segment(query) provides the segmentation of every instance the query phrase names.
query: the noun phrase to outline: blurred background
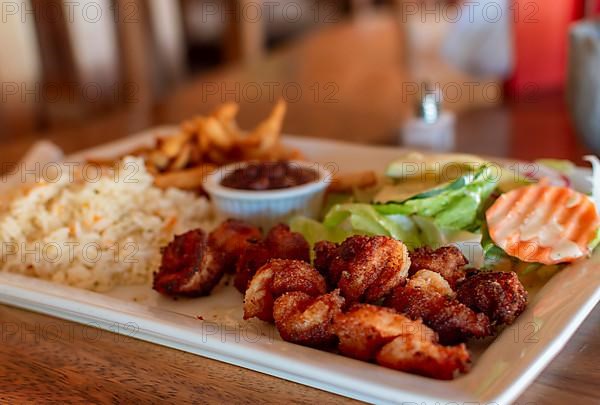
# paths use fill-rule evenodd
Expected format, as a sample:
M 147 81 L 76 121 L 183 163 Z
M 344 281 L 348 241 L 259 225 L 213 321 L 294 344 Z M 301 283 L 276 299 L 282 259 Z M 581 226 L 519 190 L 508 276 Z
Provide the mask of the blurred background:
M 600 10 L 600 2 L 581 0 L 338 0 L 21 0 L 0 2 L 0 156 L 13 160 L 38 138 L 52 139 L 68 152 L 106 142 L 158 125 L 173 124 L 196 114 L 204 113 L 227 100 L 241 103 L 240 124 L 250 127 L 269 111 L 277 97 L 284 97 L 290 105 L 284 132 L 302 135 L 388 145 L 403 143 L 402 131 L 413 118 L 424 89 L 434 87 L 444 110 L 456 118 L 454 150 L 526 159 L 545 157 L 577 159 L 594 144 L 579 135 L 566 101 L 569 78 L 569 30 L 573 23 L 593 18 Z

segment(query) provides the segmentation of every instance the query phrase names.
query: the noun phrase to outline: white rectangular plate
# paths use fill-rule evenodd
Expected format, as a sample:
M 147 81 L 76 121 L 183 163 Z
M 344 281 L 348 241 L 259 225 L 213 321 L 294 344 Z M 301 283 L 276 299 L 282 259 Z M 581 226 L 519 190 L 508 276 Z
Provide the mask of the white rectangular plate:
M 468 345 L 474 354 L 474 365 L 470 373 L 450 382 L 433 380 L 388 369 L 337 355 L 283 342 L 272 326 L 261 321 L 242 321 L 242 297 L 235 289 L 224 282 L 208 297 L 176 301 L 159 296 L 148 286 L 120 287 L 106 294 L 95 293 L 13 274 L 0 274 L 0 302 L 98 327 L 265 373 L 342 395 L 371 402 L 472 402 L 505 404 L 516 398 L 560 350 L 600 299 L 600 254 L 571 266 L 553 278 L 536 294 L 531 296 L 528 308 L 515 324 L 506 329 L 495 339 Z M 341 171 L 355 171 L 365 169 L 383 170 L 386 163 L 398 157 L 400 150 L 396 148 L 366 146 L 307 138 L 285 137 L 286 143 L 301 149 L 308 158 L 322 164 L 330 163 L 338 166 Z M 72 156 L 69 160 L 90 156 L 114 156 L 151 141 L 154 135 L 168 129 L 162 128 Z

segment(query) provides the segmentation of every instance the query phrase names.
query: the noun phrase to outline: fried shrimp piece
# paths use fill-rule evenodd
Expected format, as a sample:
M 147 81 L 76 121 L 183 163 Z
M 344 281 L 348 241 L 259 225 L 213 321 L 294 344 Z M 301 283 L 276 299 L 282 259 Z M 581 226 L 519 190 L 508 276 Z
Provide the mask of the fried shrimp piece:
M 438 273 L 428 270 L 420 270 L 408 279 L 408 283 L 410 287 L 417 288 L 438 293 L 444 296 L 451 298 L 455 298 L 455 293 L 452 289 L 447 281 Z
M 334 321 L 333 330 L 339 339 L 339 349 L 342 354 L 366 361 L 374 359 L 381 365 L 387 367 L 440 379 L 452 379 L 457 372 L 467 372 L 470 356 L 464 345 L 445 347 L 438 344 L 436 333 L 418 320 L 414 321 L 390 309 L 366 304 L 359 304 L 354 306 L 347 312 L 336 316 Z
M 451 288 L 455 289 L 457 285 L 465 278 L 465 273 L 464 266 L 469 262 L 456 246 L 445 246 L 435 250 L 428 247 L 417 248 L 410 254 L 411 264 L 409 271 L 409 276 L 413 275 L 420 270 L 424 269 L 433 271 L 442 275 L 448 282 Z
M 464 344 L 453 346 L 443 346 L 431 341 L 424 339 L 420 339 L 419 335 L 402 335 L 387 344 L 377 353 L 376 358 L 377 363 L 385 367 L 442 380 L 451 380 L 460 372 L 467 372 L 469 368 L 470 355 Z
M 160 293 L 171 296 L 198 296 L 207 295 L 219 281 L 224 271 L 222 264 L 208 246 L 206 233 L 198 229 L 174 237 L 176 238 L 163 249 L 162 262 L 158 272 L 154 272 L 153 288 Z
M 207 295 L 218 283 L 225 272 L 234 270 L 239 257 L 247 248 L 252 241 L 261 237 L 261 231 L 255 227 L 240 221 L 230 219 L 221 224 L 207 236 L 204 231 L 197 229 L 175 237 L 173 241 L 162 250 L 162 262 L 158 272 L 154 274 L 153 288 L 162 294 L 174 296 L 198 296 Z
M 339 287 L 348 304 L 359 302 L 374 303 L 388 294 L 397 286 L 404 281 L 407 275 L 410 262 L 407 248 L 403 243 L 392 238 L 384 236 L 352 236 L 339 245 L 334 256 L 329 246 L 328 248 L 327 259 L 323 258 L 318 261 L 319 267 L 323 268 L 325 262 L 330 260 L 328 279 L 333 286 Z
M 273 321 L 272 311 L 274 298 L 272 292 L 271 285 L 274 272 L 277 265 L 275 264 L 267 263 L 257 271 L 245 292 L 244 303 L 244 319 L 246 320 L 255 317 L 268 322 Z
M 419 321 L 414 321 L 390 309 L 367 304 L 356 304 L 349 311 L 335 317 L 333 330 L 340 340 L 339 349 L 342 354 L 362 360 L 370 360 L 374 359 L 382 366 L 445 380 L 452 379 L 457 372 L 467 372 L 470 359 L 469 353 L 464 344 L 448 347 L 442 346 L 437 343 L 437 334 Z
M 268 262 L 272 258 L 271 253 L 265 245 L 263 241 L 250 241 L 245 251 L 242 253 L 237 262 L 234 281 L 234 285 L 240 292 L 244 294 L 250 281 L 259 268 Z
M 266 236 L 264 243 L 271 251 L 273 255 L 273 258 L 299 260 L 310 262 L 310 246 L 302 234 L 296 232 L 292 232 L 288 226 L 284 224 L 278 224 L 272 228 Z
M 326 282 L 322 275 L 312 266 L 306 262 L 298 260 L 289 260 L 275 259 L 270 261 L 268 265 L 280 267 L 274 274 L 271 285 L 271 289 L 274 296 L 279 296 L 288 292 L 300 291 L 312 296 L 324 295 L 327 291 Z
M 340 296 L 339 290 L 335 290 L 327 294 L 315 298 L 303 292 L 292 292 L 284 294 L 275 300 L 274 304 L 273 313 L 275 324 L 283 340 L 303 345 L 315 347 L 326 347 L 335 344 L 337 339 L 332 329 L 333 320 L 341 311 L 345 299 Z
M 517 274 L 513 272 L 474 272 L 460 285 L 457 291 L 457 299 L 464 304 L 474 310 L 485 313 L 493 323 L 500 325 L 505 324 L 510 325 L 525 310 L 528 300 L 528 296 L 527 292 L 519 280 Z
M 295 260 L 272 259 L 258 270 L 246 290 L 244 302 L 244 319 L 249 319 L 255 317 L 268 322 L 273 321 L 273 303 L 276 298 L 288 292 L 302 292 L 310 296 L 315 297 L 326 293 L 326 282 L 322 275 L 306 262 Z
M 406 285 L 397 287 L 392 294 L 386 301 L 386 305 L 414 320 L 421 319 L 429 327 L 438 333 L 440 342 L 444 344 L 452 344 L 463 342 L 472 337 L 480 338 L 492 335 L 492 329 L 488 317 L 484 314 L 475 312 L 452 297 L 454 293 L 440 274 L 426 270 L 421 270 L 411 277 Z
M 339 339 L 339 351 L 344 355 L 365 361 L 369 361 L 375 358 L 376 353 L 385 345 L 398 336 L 405 334 L 431 334 L 430 339 L 434 340 L 437 338 L 434 332 L 419 321 L 413 321 L 406 317 L 397 313 L 393 310 L 368 304 L 355 304 L 350 310 L 337 316 L 334 321 L 333 330 Z
M 221 224 L 209 234 L 208 243 L 212 250 L 221 256 L 222 264 L 226 272 L 231 273 L 235 272 L 237 261 L 242 254 L 248 247 L 251 241 L 256 241 L 262 239 L 262 233 L 259 228 L 238 220 L 228 219 Z
M 310 262 L 310 247 L 308 243 L 301 234 L 291 231 L 287 225 L 279 224 L 271 229 L 264 240 L 250 243 L 238 261 L 236 269 L 236 276 L 234 280 L 234 285 L 240 292 L 245 293 L 249 283 L 257 270 L 265 264 L 271 259 L 280 259 L 301 260 L 306 262 Z
M 330 268 L 331 264 L 335 257 L 336 257 L 339 245 L 335 243 L 328 241 L 320 241 L 315 244 L 313 249 L 315 254 L 314 263 L 315 268 L 324 276 L 326 277 L 329 284 L 332 285 L 336 285 L 339 279 L 339 277 L 330 279 Z

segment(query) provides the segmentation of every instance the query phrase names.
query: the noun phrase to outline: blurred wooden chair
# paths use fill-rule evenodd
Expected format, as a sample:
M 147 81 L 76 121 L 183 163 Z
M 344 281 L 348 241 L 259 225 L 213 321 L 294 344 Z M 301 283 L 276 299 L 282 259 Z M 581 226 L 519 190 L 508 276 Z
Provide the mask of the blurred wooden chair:
M 4 20 L 0 26 L 0 80 L 4 83 L 3 98 L 11 97 L 11 101 L 0 104 L 0 128 L 17 128 L 19 132 L 67 126 L 115 109 L 130 111 L 132 132 L 151 125 L 152 110 L 166 92 L 183 81 L 187 74 L 187 49 L 186 24 L 198 24 L 198 21 L 185 22 L 190 5 L 207 3 L 200 0 L 82 0 L 75 2 L 67 0 L 25 0 L 18 2 L 0 0 Z M 227 15 L 232 10 L 251 12 L 253 5 L 262 3 L 253 0 L 220 0 L 221 7 L 227 7 L 218 11 L 216 25 L 210 25 L 214 31 L 219 31 L 224 60 L 231 63 L 253 63 L 265 54 L 269 34 L 275 24 L 283 33 L 290 21 L 268 21 L 264 10 L 261 18 L 253 19 L 251 15 L 235 16 Z M 293 29 L 313 23 L 311 8 L 336 1 L 330 0 L 302 0 L 306 18 L 310 19 L 288 29 Z M 279 10 L 275 15 L 280 17 L 281 9 L 288 2 L 296 4 L 297 0 L 285 0 L 278 3 Z
M 263 18 L 255 18 L 249 15 L 244 15 L 232 18 L 226 18 L 226 33 L 224 38 L 225 54 L 227 60 L 232 61 L 240 61 L 244 63 L 251 63 L 257 61 L 263 56 L 266 44 L 266 24 Z M 260 4 L 253 0 L 227 0 L 224 5 L 230 9 L 238 8 L 239 12 L 248 14 L 251 12 L 250 8 L 254 4 Z
M 357 15 L 361 13 L 369 10 L 375 5 L 375 1 L 373 0 L 349 0 L 349 4 L 352 14 Z
M 404 0 L 348 0 L 348 3 L 351 13 L 356 16 L 360 15 L 362 13 L 372 11 L 375 7 L 380 5 L 389 6 L 395 6 Z
M 221 44 L 224 60 L 231 63 L 251 63 L 260 59 L 265 53 L 268 47 L 274 40 L 292 33 L 297 33 L 310 26 L 318 24 L 319 13 L 316 7 L 322 7 L 326 3 L 333 5 L 337 0 L 282 0 L 262 3 L 256 0 L 182 0 L 185 18 L 186 30 L 193 41 L 211 40 Z M 333 12 L 330 6 L 320 14 L 328 16 Z
M 22 22 L 20 16 L 20 5 L 14 2 L 0 1 L 2 20 L 0 28 L 0 133 L 12 135 L 23 131 L 30 131 L 38 126 L 38 104 L 37 96 L 42 73 L 41 62 L 34 24 L 31 20 Z M 25 6 L 30 6 L 30 0 L 24 0 L 21 4 Z
M 62 0 L 26 0 L 20 3 L 0 1 L 4 21 L 0 25 L 0 79 L 2 83 L 2 102 L 0 106 L 0 128 L 4 133 L 11 128 L 20 132 L 65 125 L 114 108 L 127 108 L 133 112 L 134 127 L 140 128 L 147 125 L 153 103 L 169 88 L 182 80 L 185 75 L 185 51 L 180 2 L 171 0 L 84 0 L 77 2 Z
M 220 44 L 224 61 L 231 63 L 252 63 L 262 58 L 270 47 L 297 36 L 321 24 L 330 24 L 340 20 L 349 0 L 283 0 L 264 2 L 253 0 L 182 0 L 185 28 L 189 42 L 206 45 L 206 41 Z

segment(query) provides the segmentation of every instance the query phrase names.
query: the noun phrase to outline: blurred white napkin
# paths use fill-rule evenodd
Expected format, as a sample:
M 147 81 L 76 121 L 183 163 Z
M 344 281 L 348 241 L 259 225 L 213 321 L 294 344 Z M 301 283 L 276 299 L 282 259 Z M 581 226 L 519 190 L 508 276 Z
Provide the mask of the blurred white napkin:
M 0 192 L 3 192 L 11 190 L 24 184 L 28 177 L 22 175 L 24 170 L 36 170 L 36 162 L 40 168 L 49 163 L 60 162 L 64 159 L 64 153 L 58 146 L 51 142 L 47 141 L 39 141 L 34 144 L 26 153 L 14 169 L 7 173 L 2 174 L 0 184 Z
M 498 76 L 505 78 L 513 71 L 513 41 L 512 34 L 511 13 L 508 0 L 480 0 L 476 2 L 465 2 L 461 7 L 460 18 L 450 24 L 450 28 L 442 50 L 443 55 L 449 62 L 465 72 L 480 77 Z

